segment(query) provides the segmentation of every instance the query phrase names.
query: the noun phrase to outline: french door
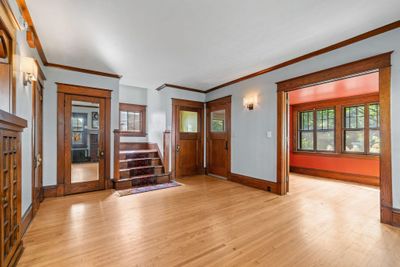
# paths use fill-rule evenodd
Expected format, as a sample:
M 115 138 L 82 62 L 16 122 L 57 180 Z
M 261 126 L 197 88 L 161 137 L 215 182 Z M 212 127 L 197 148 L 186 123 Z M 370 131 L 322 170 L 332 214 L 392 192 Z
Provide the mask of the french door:
M 221 177 L 228 178 L 230 172 L 231 144 L 230 146 L 231 134 L 231 96 L 222 98 L 207 103 L 207 170 L 208 174 L 216 175 Z
M 105 98 L 94 97 L 79 95 L 73 95 L 65 94 L 64 133 L 65 140 L 64 147 L 65 156 L 64 161 L 65 189 L 65 194 L 79 193 L 105 189 L 105 149 L 106 123 Z

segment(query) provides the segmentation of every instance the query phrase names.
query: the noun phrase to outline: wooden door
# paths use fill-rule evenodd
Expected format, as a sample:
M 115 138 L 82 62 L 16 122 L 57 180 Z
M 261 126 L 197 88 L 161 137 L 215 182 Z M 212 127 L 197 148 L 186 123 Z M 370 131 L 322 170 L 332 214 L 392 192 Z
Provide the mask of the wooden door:
M 101 190 L 105 188 L 105 141 L 106 131 L 105 127 L 106 123 L 105 98 L 92 97 L 79 95 L 65 95 L 65 125 L 64 129 L 65 137 L 65 157 L 64 161 L 65 181 L 65 194 L 79 193 L 97 190 Z
M 204 173 L 203 154 L 204 147 L 203 142 L 203 125 L 204 103 L 184 100 L 174 100 L 173 107 L 174 112 L 173 115 L 173 136 L 174 140 L 173 149 L 174 149 L 173 158 L 175 159 L 174 170 L 175 177 L 180 177 Z
M 32 205 L 33 215 L 35 215 L 39 207 L 40 203 L 43 199 L 42 187 L 43 171 L 42 167 L 43 165 L 42 159 L 43 143 L 42 136 L 43 138 L 43 118 L 42 120 L 43 112 L 43 88 L 39 82 L 32 82 L 33 96 L 33 108 L 32 131 L 32 145 L 33 161 L 32 170 L 33 174 L 32 181 Z
M 212 101 L 207 103 L 207 173 L 227 178 L 230 172 L 231 144 L 230 146 L 231 134 L 231 97 L 230 96 Z

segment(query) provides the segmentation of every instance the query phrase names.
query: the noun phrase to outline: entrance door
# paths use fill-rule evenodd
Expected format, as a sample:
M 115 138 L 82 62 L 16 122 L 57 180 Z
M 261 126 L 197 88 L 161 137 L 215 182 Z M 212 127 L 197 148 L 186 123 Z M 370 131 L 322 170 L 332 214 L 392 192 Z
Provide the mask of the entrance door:
M 43 104 L 43 88 L 39 82 L 32 82 L 33 96 L 33 110 L 32 131 L 33 135 L 32 139 L 33 145 L 33 152 L 32 185 L 32 205 L 33 215 L 35 215 L 39 207 L 40 203 L 43 199 L 42 188 L 42 177 L 43 173 L 42 168 L 42 150 L 43 144 L 42 140 L 43 132 L 42 116 Z
M 174 112 L 173 117 L 173 126 L 174 132 L 173 134 L 175 143 L 173 144 L 174 150 L 173 157 L 175 160 L 174 168 L 175 172 L 175 177 L 180 177 L 199 174 L 202 174 L 204 169 L 203 158 L 203 151 L 204 147 L 203 142 L 203 125 L 204 103 L 184 100 L 173 100 L 173 108 Z
M 65 95 L 65 162 L 65 194 L 70 194 L 105 189 L 105 124 L 106 120 L 105 109 L 105 99 L 101 98 L 78 95 Z
M 231 96 L 212 101 L 207 103 L 207 173 L 227 178 L 230 172 L 230 154 L 231 156 L 230 148 L 231 114 Z

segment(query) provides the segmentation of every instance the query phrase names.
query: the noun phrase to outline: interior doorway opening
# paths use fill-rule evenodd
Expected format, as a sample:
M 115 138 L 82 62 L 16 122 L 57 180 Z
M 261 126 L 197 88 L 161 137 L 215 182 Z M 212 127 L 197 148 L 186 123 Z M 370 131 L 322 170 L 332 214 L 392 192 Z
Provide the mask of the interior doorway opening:
M 298 155 L 303 157 L 318 156 L 331 156 L 348 160 L 345 156 L 350 155 L 355 158 L 360 157 L 377 157 L 379 162 L 376 174 L 380 173 L 376 181 L 379 185 L 380 195 L 380 216 L 381 222 L 391 224 L 393 223 L 391 157 L 390 104 L 390 66 L 391 52 L 379 55 L 284 81 L 278 83 L 277 102 L 278 129 L 277 136 L 277 178 L 278 192 L 283 195 L 289 191 L 291 160 L 300 164 L 291 152 L 311 153 L 306 155 Z M 374 93 L 360 97 L 355 96 L 351 99 L 341 99 L 340 103 L 326 103 L 322 108 L 308 106 L 304 109 L 297 110 L 293 123 L 294 129 L 290 124 L 291 118 L 290 93 L 306 88 L 316 88 L 325 84 L 353 78 L 372 73 L 378 73 L 378 94 Z M 320 105 L 323 100 L 313 101 Z M 355 103 L 362 98 L 363 103 Z M 326 157 L 321 160 L 327 162 Z M 314 168 L 314 175 L 318 174 Z M 315 164 L 315 160 L 309 164 Z M 317 163 L 320 168 L 321 163 Z M 366 178 L 361 180 L 366 182 Z

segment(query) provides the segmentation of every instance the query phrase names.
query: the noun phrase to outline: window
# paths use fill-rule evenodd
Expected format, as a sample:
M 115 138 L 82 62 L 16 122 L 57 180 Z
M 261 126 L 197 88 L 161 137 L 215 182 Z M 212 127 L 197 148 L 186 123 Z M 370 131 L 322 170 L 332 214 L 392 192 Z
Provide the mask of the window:
M 293 146 L 295 151 L 311 152 L 316 153 L 321 152 L 369 155 L 378 155 L 380 152 L 380 113 L 379 98 L 378 94 L 370 94 L 370 95 L 350 97 L 334 100 L 321 101 L 314 103 L 299 104 L 291 106 L 295 120 L 293 127 L 295 133 Z
M 373 153 L 379 154 L 380 152 L 380 111 L 379 104 L 369 104 L 369 152 L 375 154 Z
M 211 114 L 211 132 L 225 132 L 225 110 L 220 110 L 216 111 L 212 111 Z
M 317 146 L 316 151 L 335 151 L 335 109 L 326 109 L 324 110 L 316 110 L 317 118 L 317 125 L 316 136 Z
M 299 126 L 299 149 L 302 150 L 314 150 L 314 111 L 305 111 L 298 114 L 300 114 L 299 119 L 300 117 Z
M 344 132 L 344 150 L 347 152 L 357 152 L 362 153 L 365 151 L 364 144 L 364 136 L 365 106 L 361 106 L 345 107 L 344 110 L 345 115 Z
M 335 111 L 332 107 L 328 109 L 316 110 L 299 112 L 299 129 L 298 138 L 299 136 L 298 148 L 299 150 L 310 151 L 335 151 Z
M 132 136 L 146 136 L 146 106 L 140 105 L 120 103 L 120 130 L 123 135 Z
M 191 111 L 187 111 L 181 110 L 180 113 L 180 132 L 183 133 L 197 133 L 198 131 L 198 112 Z

